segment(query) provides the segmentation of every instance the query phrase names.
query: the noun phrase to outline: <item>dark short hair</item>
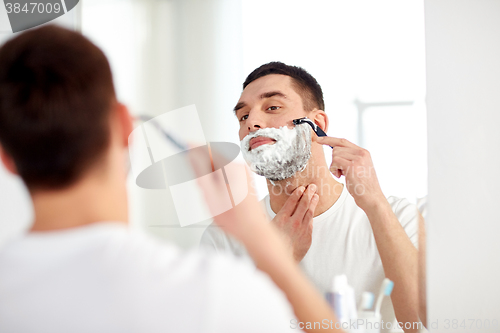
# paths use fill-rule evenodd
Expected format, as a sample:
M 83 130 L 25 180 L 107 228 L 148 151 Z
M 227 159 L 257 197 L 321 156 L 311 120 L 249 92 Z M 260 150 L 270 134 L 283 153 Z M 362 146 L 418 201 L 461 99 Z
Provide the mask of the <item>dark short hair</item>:
M 322 89 L 314 77 L 301 67 L 287 65 L 281 62 L 270 62 L 259 67 L 250 73 L 243 84 L 243 89 L 245 89 L 247 85 L 261 77 L 272 74 L 277 74 L 286 75 L 292 78 L 292 83 L 296 91 L 302 98 L 304 109 L 309 112 L 315 108 L 322 110 L 326 109 L 325 108 Z
M 110 112 L 113 104 L 116 100 L 110 66 L 103 52 L 86 38 L 79 33 L 52 25 L 27 31 L 8 41 L 0 49 L 0 143 L 7 154 L 11 156 L 19 174 L 29 189 L 40 188 L 56 189 L 69 186 L 81 177 L 85 171 L 102 159 L 110 141 Z

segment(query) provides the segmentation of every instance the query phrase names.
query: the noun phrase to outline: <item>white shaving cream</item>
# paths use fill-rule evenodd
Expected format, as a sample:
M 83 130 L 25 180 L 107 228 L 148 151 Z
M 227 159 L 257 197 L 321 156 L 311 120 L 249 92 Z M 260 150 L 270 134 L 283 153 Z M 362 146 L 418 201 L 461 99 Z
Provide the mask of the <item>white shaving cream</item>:
M 272 181 L 277 181 L 287 179 L 299 172 L 305 169 L 311 155 L 311 131 L 309 125 L 305 124 L 300 124 L 291 129 L 285 126 L 278 128 L 268 128 L 260 129 L 246 136 L 240 143 L 243 157 L 253 171 L 258 174 Z M 275 140 L 275 144 L 263 144 L 254 149 L 250 150 L 250 140 L 256 137 L 267 137 Z

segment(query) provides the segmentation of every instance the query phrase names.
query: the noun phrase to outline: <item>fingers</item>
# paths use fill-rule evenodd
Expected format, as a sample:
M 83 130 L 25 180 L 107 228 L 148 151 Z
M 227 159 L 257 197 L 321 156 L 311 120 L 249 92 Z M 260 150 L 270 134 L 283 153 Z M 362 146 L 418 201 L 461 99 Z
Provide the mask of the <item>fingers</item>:
M 310 205 L 312 199 L 315 193 L 316 193 L 317 187 L 315 184 L 310 184 L 302 196 L 293 215 L 293 217 L 297 218 L 298 220 L 302 221 Z
M 312 198 L 310 203 L 309 208 L 306 213 L 304 217 L 304 222 L 308 224 L 309 231 L 312 231 L 313 222 L 314 212 L 316 208 L 319 201 L 319 196 L 318 194 L 314 194 Z
M 332 173 L 339 179 L 341 175 L 346 175 L 346 173 L 353 164 L 361 158 L 357 153 L 358 152 L 356 149 L 337 146 L 333 148 L 332 157 L 332 163 L 330 169 Z
M 317 140 L 318 143 L 331 146 L 332 147 L 340 146 L 344 147 L 357 148 L 361 148 L 345 139 L 338 138 L 325 136 L 322 137 L 318 137 Z
M 350 161 L 354 161 L 360 158 L 359 151 L 358 149 L 348 148 L 337 146 L 333 148 L 332 155 L 332 159 L 336 156 L 338 156 Z
M 297 206 L 297 204 L 301 198 L 305 190 L 305 186 L 300 186 L 294 190 L 289 197 L 282 208 L 281 212 L 287 216 L 292 216 L 292 215 L 295 210 Z
M 311 212 L 313 215 L 316 208 L 319 201 L 319 196 L 318 194 L 314 194 L 312 199 L 311 200 L 311 204 L 310 204 L 308 212 Z
M 331 172 L 339 179 L 341 175 L 345 175 L 345 173 L 352 164 L 352 161 L 339 156 L 334 156 L 332 159 L 332 163 L 330 169 Z

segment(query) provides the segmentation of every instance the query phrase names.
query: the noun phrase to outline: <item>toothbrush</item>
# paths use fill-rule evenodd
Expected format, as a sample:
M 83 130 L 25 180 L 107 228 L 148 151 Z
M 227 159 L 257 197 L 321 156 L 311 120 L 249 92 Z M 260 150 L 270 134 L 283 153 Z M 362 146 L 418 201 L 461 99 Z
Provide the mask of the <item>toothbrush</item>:
M 363 292 L 361 302 L 358 311 L 358 313 L 369 310 L 373 307 L 374 301 L 375 298 L 373 293 L 369 292 Z
M 302 117 L 304 118 L 295 119 L 293 120 L 293 124 L 296 125 L 306 123 L 310 125 L 313 130 L 317 135 L 319 137 L 323 136 L 327 136 L 327 134 L 315 123 L 310 119 L 306 117 Z
M 380 314 L 381 306 L 384 296 L 389 296 L 392 292 L 394 286 L 394 282 L 387 278 L 385 278 L 382 283 L 379 294 L 377 298 L 377 300 L 375 308 L 375 314 L 378 315 Z

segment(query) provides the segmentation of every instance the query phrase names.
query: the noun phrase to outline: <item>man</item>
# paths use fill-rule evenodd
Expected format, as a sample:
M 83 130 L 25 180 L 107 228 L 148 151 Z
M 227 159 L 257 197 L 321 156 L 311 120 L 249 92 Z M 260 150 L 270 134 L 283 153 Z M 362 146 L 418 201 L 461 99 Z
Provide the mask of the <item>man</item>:
M 132 125 L 127 108 L 116 100 L 110 67 L 102 51 L 80 34 L 51 25 L 19 34 L 0 48 L 0 158 L 10 172 L 20 175 L 30 192 L 35 214 L 34 224 L 28 234 L 5 245 L 0 252 L 0 332 L 284 332 L 296 327 L 316 331 L 296 322 L 337 321 L 324 300 L 301 273 L 275 231 L 265 219 L 263 213 L 251 218 L 250 213 L 260 209 L 257 200 L 251 195 L 237 208 L 217 217 L 217 222 L 245 245 L 260 271 L 227 257 L 204 255 L 196 252 L 182 253 L 177 249 L 129 233 L 127 229 L 126 152 Z M 204 190 L 210 189 L 212 194 L 228 190 L 213 178 L 206 178 Z M 197 168 L 209 165 L 210 161 L 200 159 L 193 162 Z M 262 239 L 268 246 L 261 246 Z
M 416 207 L 405 200 L 392 197 L 386 199 L 381 190 L 372 163 L 369 152 L 344 139 L 317 136 L 307 124 L 294 125 L 293 120 L 308 117 L 326 133 L 330 121 L 326 113 L 321 88 L 315 79 L 303 69 L 278 62 L 271 62 L 256 69 L 244 81 L 242 94 L 234 110 L 240 124 L 239 134 L 244 158 L 255 172 L 266 177 L 269 193 L 264 200 L 268 215 L 288 240 L 293 256 L 300 264 L 304 271 L 322 292 L 330 291 L 334 275 L 347 274 L 349 283 L 355 288 L 358 304 L 362 291 L 370 291 L 377 295 L 384 276 L 394 281 L 394 289 L 390 300 L 383 301 L 382 320 L 392 322 L 395 316 L 402 324 L 418 322 L 418 257 L 417 253 L 418 223 L 418 213 Z M 202 244 L 222 252 L 228 251 L 240 256 L 246 256 L 245 247 L 218 228 L 208 227 L 202 238 Z M 324 145 L 332 147 L 332 164 L 328 169 L 323 149 Z M 345 185 L 335 180 L 328 170 L 337 178 L 345 176 Z

